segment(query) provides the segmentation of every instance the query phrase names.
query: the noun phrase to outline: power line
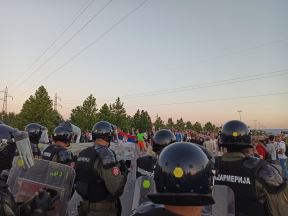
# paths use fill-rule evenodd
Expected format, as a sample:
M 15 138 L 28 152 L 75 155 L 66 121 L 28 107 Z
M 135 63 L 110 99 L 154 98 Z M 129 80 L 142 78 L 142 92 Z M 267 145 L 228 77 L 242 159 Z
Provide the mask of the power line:
M 143 1 L 130 11 L 119 20 L 115 23 L 109 28 L 99 36 L 93 41 L 81 50 L 74 55 L 63 64 L 59 67 L 54 70 L 45 77 L 39 82 L 36 85 L 36 86 L 40 84 L 47 79 L 48 79 L 55 73 L 59 71 L 72 61 L 83 53 L 97 42 L 103 38 L 108 34 L 115 28 L 121 24 L 123 22 L 130 16 L 144 5 L 148 0 L 143 0 Z M 25 94 L 35 87 L 34 85 L 32 88 L 30 88 L 26 91 L 23 93 Z
M 0 91 L 1 92 L 5 93 L 4 94 L 4 97 L 0 99 L 1 100 L 3 100 L 3 104 L 2 111 L 3 113 L 7 113 L 7 109 L 8 99 L 7 101 L 8 97 L 12 98 L 13 101 L 13 97 L 9 95 L 8 94 L 8 89 L 7 85 L 4 91 Z
M 127 97 L 119 96 L 120 98 L 129 99 L 158 95 L 163 94 L 168 94 L 175 93 L 175 91 L 173 92 L 167 92 L 173 90 L 177 90 L 179 93 L 179 90 L 184 91 L 207 88 L 229 84 L 245 82 L 253 80 L 265 79 L 279 76 L 288 75 L 287 72 L 284 74 L 276 74 L 283 72 L 288 71 L 288 69 L 285 69 L 281 70 L 269 72 L 247 76 L 237 77 L 230 79 L 222 80 L 214 82 L 203 83 L 198 85 L 199 86 L 186 86 L 178 88 L 170 89 L 166 89 L 157 91 L 155 92 L 160 92 L 160 93 L 141 95 L 137 94 L 133 97 Z M 74 104 L 74 102 L 77 102 L 81 100 L 71 100 L 71 102 L 65 104 Z M 247 77 L 255 77 L 252 79 L 248 79 L 242 80 Z M 238 79 L 243 79 L 236 81 L 227 83 L 227 81 L 232 81 Z M 153 93 L 153 91 L 148 91 L 150 92 L 144 92 L 141 94 L 149 93 Z M 112 97 L 101 97 L 102 100 Z M 269 75 L 267 74 L 272 74 L 269 76 L 262 76 L 264 75 Z M 108 100 L 109 103 L 113 100 Z M 263 77 L 257 77 L 257 76 L 261 76 Z M 192 89 L 187 89 L 190 88 L 193 87 Z M 133 96 L 133 94 L 128 95 Z M 211 84 L 212 85 L 207 85 L 207 84 Z
M 252 75 L 236 77 L 234 78 L 222 80 L 211 82 L 207 82 L 196 85 L 189 85 L 181 87 L 176 88 L 166 89 L 155 91 L 151 91 L 139 93 L 125 95 L 119 96 L 120 98 L 125 99 L 132 99 L 142 97 L 154 96 L 159 95 L 167 94 L 176 93 L 184 91 L 188 91 L 192 90 L 208 88 L 215 87 L 232 84 L 245 82 L 257 80 L 270 78 L 288 75 L 288 69 L 284 69 L 275 71 L 256 74 Z M 108 99 L 113 97 L 99 97 L 102 99 Z
M 169 89 L 165 89 L 157 91 L 149 91 L 147 92 L 118 96 L 125 99 L 131 99 L 135 98 L 151 96 L 167 94 L 175 93 L 185 91 L 198 89 L 207 88 L 226 85 L 231 84 L 239 83 L 256 80 L 264 79 L 281 76 L 285 76 L 288 75 L 288 69 L 285 69 L 281 70 L 270 72 L 259 74 L 245 76 L 228 79 L 214 82 L 210 82 L 204 83 L 197 85 L 190 85 L 177 88 Z
M 86 2 L 85 3 L 78 11 L 77 10 L 76 16 L 68 26 L 59 34 L 45 50 L 34 60 L 30 66 L 15 79 L 10 86 L 11 87 L 16 84 L 16 82 L 28 72 L 29 72 L 32 67 L 37 63 L 38 63 L 41 58 L 54 46 L 56 42 L 62 38 L 62 37 L 71 27 L 84 13 L 91 5 L 96 0 L 91 0 Z
M 205 103 L 213 102 L 224 101 L 234 100 L 245 99 L 253 98 L 258 97 L 274 96 L 277 95 L 284 95 L 288 94 L 288 92 L 278 92 L 274 93 L 265 94 L 255 95 L 243 96 L 235 97 L 223 98 L 219 98 L 208 100 L 200 100 L 196 101 L 180 102 L 172 103 L 160 104 L 142 105 L 129 106 L 132 107 L 149 107 L 162 106 L 173 105 L 188 104 Z M 129 108 L 128 106 L 127 108 Z
M 186 102 L 170 103 L 161 104 L 141 105 L 129 106 L 126 108 L 137 107 L 137 108 L 144 107 L 149 107 L 166 106 L 177 105 L 186 104 L 190 104 L 205 103 L 209 103 L 213 102 L 224 101 L 237 100 L 254 98 L 261 97 L 265 97 L 279 95 L 287 95 L 288 93 L 288 92 L 274 92 L 276 93 L 271 93 L 255 95 L 243 96 L 236 97 L 220 98 L 213 99 L 207 100 L 190 101 Z M 69 109 L 73 109 L 73 107 L 68 107 L 64 106 Z M 256 121 L 258 120 L 253 120 Z
M 39 71 L 44 66 L 52 59 L 63 49 L 82 31 L 97 17 L 111 4 L 113 0 L 110 0 L 98 11 L 79 29 L 61 46 L 51 55 L 38 67 L 24 80 L 18 85 L 17 86 L 16 88 L 18 88 L 30 78 L 32 77 L 32 75 Z
M 210 82 L 199 84 L 199 86 L 186 86 L 178 88 L 170 89 L 160 90 L 161 92 L 157 94 L 155 94 L 153 95 L 165 94 L 176 93 L 174 92 L 166 92 L 168 91 L 175 90 L 179 92 L 179 90 L 184 91 L 184 89 L 188 90 L 192 90 L 206 88 L 210 88 L 216 86 L 226 85 L 229 84 L 245 82 L 253 80 L 265 79 L 268 78 L 286 75 L 288 75 L 288 74 L 287 74 L 288 69 L 285 69 L 281 70 L 269 72 L 258 74 L 251 75 L 247 76 L 237 77 L 231 79 L 227 79 L 214 82 Z M 137 95 L 137 97 L 141 97 L 152 96 L 151 94 L 147 95 Z M 242 78 L 247 78 L 245 77 L 252 77 L 249 79 L 244 79 Z M 74 104 L 75 103 L 71 102 L 67 104 Z M 192 87 L 194 89 L 186 89 Z M 147 92 L 145 93 L 150 93 L 154 91 L 149 91 L 151 92 Z M 286 73 L 282 74 L 280 74 L 284 72 L 286 72 Z M 229 82 L 228 84 L 228 81 L 232 81 L 234 82 Z M 236 79 L 241 79 L 243 80 L 239 80 Z M 122 96 L 119 97 L 123 98 Z M 236 81 L 236 82 L 234 80 L 238 80 Z M 270 74 L 269 76 L 267 75 Z M 206 85 L 209 84 L 211 85 Z M 72 107 L 71 105 L 69 106 Z
M 248 51 L 257 49 L 261 48 L 275 44 L 281 43 L 288 40 L 288 38 L 287 36 L 281 39 L 270 41 L 260 44 L 250 47 L 241 49 L 236 51 L 227 53 L 222 55 L 215 56 L 209 59 L 204 60 L 200 60 L 193 63 L 199 63 L 211 61 L 218 59 L 220 59 L 224 57 L 227 57 L 240 54 Z

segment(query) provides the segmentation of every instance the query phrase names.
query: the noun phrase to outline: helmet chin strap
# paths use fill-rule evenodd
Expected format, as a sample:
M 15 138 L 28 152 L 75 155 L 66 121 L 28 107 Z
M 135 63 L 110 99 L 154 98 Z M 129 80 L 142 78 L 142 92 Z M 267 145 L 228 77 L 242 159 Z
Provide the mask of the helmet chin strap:
M 112 137 L 108 137 L 104 140 L 107 142 L 108 142 L 108 147 L 110 147 L 110 144 L 112 140 Z
M 110 145 L 112 139 L 108 138 L 104 140 L 109 144 L 106 146 L 110 147 L 111 143 Z
M 106 139 L 100 138 L 99 138 L 94 141 L 97 145 L 98 144 L 105 146 L 110 147 L 110 143 L 108 139 L 104 138 Z

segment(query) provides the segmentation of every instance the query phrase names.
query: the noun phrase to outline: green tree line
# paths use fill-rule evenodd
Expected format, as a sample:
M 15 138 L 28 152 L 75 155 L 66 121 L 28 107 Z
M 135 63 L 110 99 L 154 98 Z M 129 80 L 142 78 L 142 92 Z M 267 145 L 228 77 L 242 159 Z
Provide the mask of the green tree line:
M 166 128 L 178 130 L 193 130 L 197 132 L 213 132 L 219 130 L 216 126 L 210 122 L 208 122 L 203 126 L 198 122 L 193 123 L 190 121 L 185 122 L 182 118 L 178 119 L 174 122 L 172 118 L 168 118 L 167 122 L 161 119 L 157 114 L 156 119 L 153 123 L 150 116 L 147 111 L 138 109 L 133 116 L 128 115 L 124 107 L 124 103 L 118 97 L 114 103 L 110 104 L 104 104 L 98 110 L 97 106 L 96 99 L 91 93 L 83 102 L 82 105 L 79 105 L 72 109 L 69 120 L 74 124 L 81 128 L 82 131 L 90 131 L 96 122 L 102 120 L 108 121 L 127 132 L 134 128 L 135 129 L 141 129 L 144 131 L 149 131 L 153 129 L 157 130 L 162 128 Z M 36 91 L 35 94 L 30 96 L 24 103 L 19 114 L 11 113 L 0 113 L 0 119 L 6 124 L 24 131 L 26 125 L 32 122 L 38 123 L 47 127 L 50 133 L 63 119 L 62 117 L 57 111 L 53 109 L 53 103 L 44 86 L 40 86 Z

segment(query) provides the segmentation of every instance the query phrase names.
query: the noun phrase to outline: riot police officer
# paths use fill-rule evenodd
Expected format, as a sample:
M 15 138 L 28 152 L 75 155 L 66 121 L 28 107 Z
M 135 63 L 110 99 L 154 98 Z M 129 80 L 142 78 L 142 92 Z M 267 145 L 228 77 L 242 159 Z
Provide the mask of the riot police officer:
M 201 215 L 202 206 L 209 205 L 214 203 L 211 192 L 212 180 L 212 173 L 213 163 L 206 155 L 200 147 L 193 143 L 181 142 L 176 142 L 163 149 L 159 156 L 154 172 L 154 179 L 156 186 L 157 193 L 148 195 L 149 199 L 154 203 L 144 203 L 134 210 L 131 215 L 136 216 L 152 216 L 161 215 L 165 216 L 182 215 L 187 216 L 193 215 L 197 216 Z
M 31 146 L 33 154 L 35 157 L 39 157 L 41 156 L 41 152 L 38 145 L 42 134 L 45 129 L 45 127 L 37 123 L 31 123 L 25 126 L 25 131 L 28 133 Z
M 124 162 L 118 162 L 115 154 L 109 147 L 112 139 L 115 133 L 113 125 L 106 121 L 100 121 L 93 126 L 92 133 L 92 138 L 94 142 L 93 146 L 87 148 L 80 152 L 75 166 L 76 172 L 76 186 L 75 188 L 77 192 L 83 199 L 78 208 L 79 216 L 93 215 L 112 216 L 121 215 L 121 204 L 119 198 L 123 191 L 127 178 L 128 170 Z
M 274 166 L 264 160 L 244 155 L 252 148 L 250 132 L 248 128 L 243 122 L 237 120 L 233 120 L 226 123 L 223 127 L 220 136 L 220 145 L 227 148 L 227 152 L 223 156 L 216 159 L 216 169 L 218 174 L 215 177 L 215 184 L 223 185 L 227 185 L 234 191 L 235 201 L 235 207 L 236 215 L 274 215 L 286 215 L 288 210 L 288 201 L 284 194 L 286 189 L 287 194 L 287 185 L 280 173 Z
M 63 122 L 56 127 L 53 132 L 53 138 L 54 144 L 53 144 L 49 146 L 44 150 L 42 155 L 42 159 L 56 162 L 64 164 L 71 166 L 74 166 L 73 158 L 74 159 L 72 152 L 68 149 L 67 149 L 70 145 L 71 140 L 73 136 L 72 126 L 70 122 Z
M 50 199 L 49 195 L 45 192 L 41 193 L 41 195 L 45 194 L 45 196 L 36 196 L 33 200 L 31 205 L 23 212 L 23 205 L 16 205 L 14 198 L 9 189 L 7 184 L 5 179 L 4 181 L 0 176 L 0 215 L 7 216 L 14 216 L 19 215 L 23 216 L 30 215 L 34 216 L 39 215 L 37 216 L 42 216 L 46 215 L 45 212 L 47 210 L 51 207 L 49 204 Z M 14 135 L 19 131 L 7 125 L 0 124 L 0 174 L 2 170 L 11 169 L 13 159 L 16 151 L 16 144 L 14 139 Z
M 175 136 L 170 130 L 166 129 L 161 129 L 155 133 L 152 139 L 152 147 L 154 152 L 158 155 L 159 155 L 162 149 L 168 145 L 177 141 Z M 137 163 L 136 178 L 140 177 L 141 176 L 148 176 L 153 177 L 153 170 L 157 159 L 158 158 L 150 155 L 146 155 L 137 159 Z
M 148 199 L 147 195 L 151 193 L 155 192 L 155 184 L 153 180 L 154 174 L 154 169 L 158 156 L 163 148 L 168 145 L 172 143 L 176 142 L 176 138 L 174 134 L 170 130 L 166 129 L 162 129 L 157 131 L 152 138 L 152 150 L 157 154 L 154 156 L 148 154 L 138 158 L 136 162 L 137 166 L 136 171 L 136 179 L 133 198 L 132 209 L 134 209 L 142 203 L 147 201 Z

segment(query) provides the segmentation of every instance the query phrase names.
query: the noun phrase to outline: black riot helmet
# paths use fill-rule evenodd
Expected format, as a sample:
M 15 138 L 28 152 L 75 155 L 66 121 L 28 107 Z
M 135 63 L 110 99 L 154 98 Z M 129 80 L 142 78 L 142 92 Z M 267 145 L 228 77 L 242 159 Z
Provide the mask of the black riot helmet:
M 110 123 L 106 121 L 100 121 L 95 124 L 92 129 L 92 137 L 93 141 L 94 141 L 99 138 L 100 138 L 110 143 L 115 133 L 115 126 Z
M 154 134 L 154 135 L 152 139 L 153 143 L 153 151 L 158 154 L 163 148 L 172 143 L 176 142 L 176 138 L 174 134 L 171 131 L 167 129 L 162 129 L 158 131 Z
M 194 144 L 198 146 L 198 147 L 202 149 L 202 150 L 205 154 L 209 160 L 213 162 L 213 166 L 215 163 L 215 158 L 214 157 L 206 148 L 199 144 L 193 143 Z
M 154 179 L 156 186 L 157 193 L 149 195 L 147 196 L 155 203 L 178 206 L 201 206 L 215 203 L 212 197 L 211 185 L 212 187 L 212 173 L 213 163 L 202 150 L 202 149 L 195 144 L 186 142 L 176 142 L 164 148 L 160 154 L 154 170 Z
M 46 130 L 45 129 L 45 127 L 37 123 L 31 123 L 27 125 L 26 124 L 25 131 L 28 133 L 30 142 L 36 144 L 38 144 L 42 134 L 42 131 Z
M 246 124 L 240 121 L 236 120 L 231 120 L 224 124 L 220 134 L 220 144 L 228 149 L 236 149 L 242 150 L 240 149 L 252 147 L 254 146 L 251 143 L 251 134 L 249 129 Z
M 18 130 L 4 124 L 0 124 L 0 171 L 6 169 L 10 169 L 12 165 L 12 161 L 15 154 L 16 148 L 16 144 L 14 140 L 14 136 L 13 134 Z
M 62 122 L 54 129 L 53 134 L 53 138 L 54 142 L 61 141 L 59 142 L 70 143 L 72 138 L 73 138 L 73 133 L 72 126 L 70 122 Z

